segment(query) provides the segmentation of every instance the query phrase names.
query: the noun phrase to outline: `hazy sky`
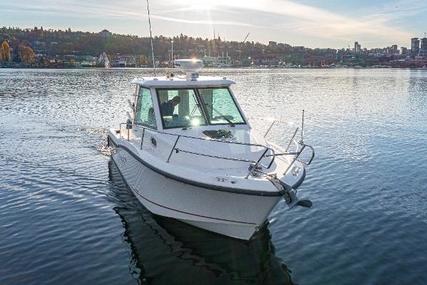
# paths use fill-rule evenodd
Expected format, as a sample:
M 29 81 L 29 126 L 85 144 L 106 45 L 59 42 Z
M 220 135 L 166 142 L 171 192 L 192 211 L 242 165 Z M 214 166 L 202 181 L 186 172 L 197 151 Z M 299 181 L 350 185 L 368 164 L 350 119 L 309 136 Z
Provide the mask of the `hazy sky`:
M 392 1 L 376 0 L 227 0 L 150 0 L 153 34 L 169 36 L 182 34 L 212 38 L 214 31 L 224 39 L 242 41 L 249 32 L 248 41 L 266 42 L 270 40 L 309 47 L 327 47 L 340 48 L 353 45 L 354 41 L 359 41 L 363 47 L 382 47 L 397 44 L 401 46 L 409 46 L 411 36 L 422 37 L 427 30 L 427 0 L 398 0 Z M 21 0 L 17 1 L 7 0 L 0 0 L 0 26 L 10 26 L 27 27 L 42 26 L 46 28 L 64 29 L 69 27 L 73 30 L 92 31 L 96 32 L 105 28 L 115 33 L 132 34 L 148 36 L 148 29 L 146 7 L 146 0 Z

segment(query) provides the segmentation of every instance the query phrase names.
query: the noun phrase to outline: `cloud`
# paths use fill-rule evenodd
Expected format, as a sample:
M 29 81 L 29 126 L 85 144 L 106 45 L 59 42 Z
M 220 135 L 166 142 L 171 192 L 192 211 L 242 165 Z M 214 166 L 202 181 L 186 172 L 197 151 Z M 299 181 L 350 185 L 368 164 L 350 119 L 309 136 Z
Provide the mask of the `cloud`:
M 375 9 L 375 13 L 370 15 L 373 17 L 381 17 L 385 18 L 389 20 L 395 19 L 399 19 L 411 17 L 427 11 L 427 1 L 423 0 L 399 0 L 391 2 L 386 4 Z
M 391 25 L 398 19 L 411 16 L 427 10 L 427 0 L 399 0 L 374 9 L 366 9 L 362 17 L 352 16 L 345 16 L 317 7 L 299 3 L 291 0 L 159 0 L 150 2 L 152 18 L 160 21 L 157 26 L 174 32 L 182 26 L 168 26 L 166 22 L 175 23 L 180 23 L 189 28 L 193 25 L 205 25 L 211 27 L 217 25 L 240 27 L 250 27 L 264 36 L 269 35 L 277 37 L 278 31 L 284 34 L 293 36 L 322 39 L 325 44 L 329 41 L 345 43 L 357 40 L 368 42 L 372 45 L 388 44 L 395 43 L 402 44 L 407 42 L 412 35 L 401 26 Z M 76 0 L 38 0 L 34 1 L 24 0 L 18 2 L 0 3 L 0 10 L 9 11 L 14 9 L 18 12 L 25 11 L 39 15 L 44 14 L 77 18 L 92 18 L 95 23 L 98 18 L 109 18 L 146 22 L 146 11 L 145 1 L 137 0 L 128 0 L 125 5 L 117 5 L 117 1 L 109 0 L 88 0 L 84 2 Z M 257 15 L 252 17 L 246 15 Z M 203 28 L 198 28 L 199 32 Z
M 214 25 L 228 25 L 237 26 L 254 27 L 254 25 L 247 23 L 232 21 L 223 21 L 203 20 L 198 20 L 184 19 L 171 17 L 167 17 L 158 15 L 152 15 L 153 18 L 167 21 L 176 22 L 182 23 L 193 24 Z
M 28 4 L 12 4 L 4 6 L 0 4 L 0 8 L 10 11 L 32 11 L 37 13 L 50 14 L 59 14 L 67 12 L 68 16 L 73 15 L 76 17 L 113 17 L 136 20 L 146 20 L 146 13 L 145 6 L 140 3 L 138 5 L 118 8 L 98 3 L 76 3 L 64 2 L 63 5 L 56 2 L 46 1 L 42 1 L 46 5 Z M 164 21 L 189 24 L 210 25 L 219 25 L 240 26 L 251 27 L 253 24 L 235 21 L 216 20 L 216 21 L 208 19 L 184 18 L 161 15 L 179 12 L 187 12 L 192 10 L 188 8 L 180 8 L 182 9 L 164 10 L 159 10 L 161 13 L 150 15 L 154 19 L 158 19 Z
M 363 37 L 368 37 L 372 39 L 376 37 L 380 40 L 394 42 L 406 42 L 410 35 L 407 31 L 394 27 L 390 23 L 392 12 L 377 14 L 367 15 L 363 17 L 350 17 L 341 15 L 319 8 L 286 0 L 252 0 L 248 1 L 238 0 L 231 1 L 227 0 L 215 0 L 215 7 L 225 9 L 230 9 L 249 10 L 267 13 L 284 16 L 284 22 L 291 22 L 293 27 L 298 31 L 307 35 L 327 39 L 329 38 L 347 40 L 355 39 Z M 414 7 L 405 9 L 400 13 L 415 13 L 425 3 L 418 0 L 411 0 L 418 3 Z M 176 5 L 186 5 L 196 0 L 179 0 L 181 1 L 169 0 Z M 281 26 L 273 23 L 272 26 L 280 27 Z

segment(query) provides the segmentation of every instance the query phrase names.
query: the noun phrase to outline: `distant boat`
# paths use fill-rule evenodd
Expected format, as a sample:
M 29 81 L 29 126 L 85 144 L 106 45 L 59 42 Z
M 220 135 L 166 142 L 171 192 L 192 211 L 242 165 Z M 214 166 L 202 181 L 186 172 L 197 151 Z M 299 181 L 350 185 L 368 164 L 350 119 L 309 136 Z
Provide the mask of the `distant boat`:
M 110 60 L 109 60 L 108 56 L 104 51 L 98 58 L 98 65 L 103 66 L 105 68 L 111 68 Z

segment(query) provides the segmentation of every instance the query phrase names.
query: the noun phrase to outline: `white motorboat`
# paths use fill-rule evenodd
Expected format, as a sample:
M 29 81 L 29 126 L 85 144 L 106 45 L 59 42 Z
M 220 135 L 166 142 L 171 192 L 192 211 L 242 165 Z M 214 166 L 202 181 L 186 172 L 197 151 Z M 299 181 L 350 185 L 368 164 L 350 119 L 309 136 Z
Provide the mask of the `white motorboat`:
M 136 79 L 132 82 L 136 87 L 133 99 L 129 101 L 131 110 L 127 123 L 122 123 L 118 129 L 110 129 L 108 136 L 109 146 L 113 148 L 112 158 L 129 187 L 141 203 L 154 214 L 174 218 L 197 227 L 235 238 L 247 240 L 262 226 L 275 205 L 282 199 L 291 208 L 297 205 L 311 207 L 311 201 L 297 199 L 297 188 L 304 180 L 306 173 L 306 165 L 310 164 L 314 156 L 314 150 L 301 139 L 296 139 L 298 128 L 294 132 L 287 148 L 282 148 L 267 141 L 265 136 L 256 134 L 236 100 L 230 87 L 234 82 L 225 78 L 199 76 L 198 72 L 203 67 L 200 60 L 178 60 L 176 65 L 181 67 L 186 75 Z

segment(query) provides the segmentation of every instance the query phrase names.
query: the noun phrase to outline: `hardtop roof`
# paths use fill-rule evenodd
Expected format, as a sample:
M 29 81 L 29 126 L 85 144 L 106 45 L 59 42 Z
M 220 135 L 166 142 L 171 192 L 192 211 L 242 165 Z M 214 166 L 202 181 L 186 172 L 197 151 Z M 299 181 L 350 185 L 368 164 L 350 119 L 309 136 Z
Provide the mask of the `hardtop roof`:
M 188 88 L 211 87 L 227 87 L 236 82 L 225 78 L 217 77 L 201 76 L 195 79 L 188 80 L 186 77 L 177 77 L 179 76 L 169 77 L 163 76 L 161 77 L 154 77 L 136 78 L 132 80 L 132 84 L 140 85 L 140 86 L 149 88 L 153 87 L 158 88 L 183 88 L 188 87 Z

